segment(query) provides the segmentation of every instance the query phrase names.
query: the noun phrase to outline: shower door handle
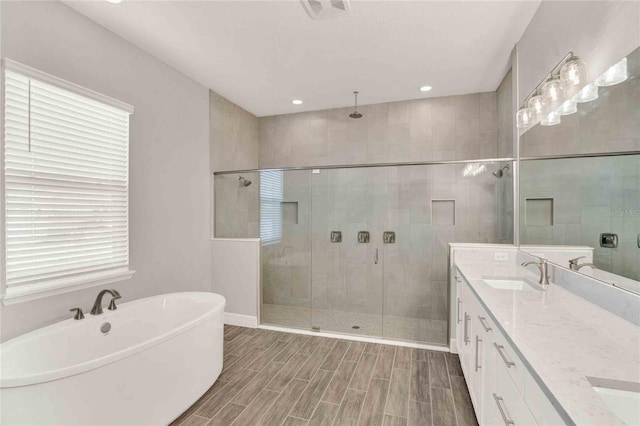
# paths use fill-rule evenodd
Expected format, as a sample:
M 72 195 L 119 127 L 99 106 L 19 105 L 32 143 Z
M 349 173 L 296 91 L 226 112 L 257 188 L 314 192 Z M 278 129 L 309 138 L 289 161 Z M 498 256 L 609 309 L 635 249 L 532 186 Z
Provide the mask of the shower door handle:
M 375 249 L 374 252 L 374 264 L 378 265 L 378 249 Z

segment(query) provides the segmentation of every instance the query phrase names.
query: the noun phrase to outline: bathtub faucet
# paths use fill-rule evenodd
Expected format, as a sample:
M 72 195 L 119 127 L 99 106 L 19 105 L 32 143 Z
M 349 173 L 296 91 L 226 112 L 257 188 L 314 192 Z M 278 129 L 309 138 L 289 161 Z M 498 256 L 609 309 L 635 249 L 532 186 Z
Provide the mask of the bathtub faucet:
M 105 294 L 108 293 L 113 297 L 108 307 L 109 310 L 113 310 L 117 309 L 115 302 L 116 300 L 121 298 L 120 294 L 114 289 L 108 290 L 110 289 L 103 289 L 98 295 L 90 312 L 92 316 L 93 315 L 99 315 L 103 314 L 102 303 L 102 299 Z

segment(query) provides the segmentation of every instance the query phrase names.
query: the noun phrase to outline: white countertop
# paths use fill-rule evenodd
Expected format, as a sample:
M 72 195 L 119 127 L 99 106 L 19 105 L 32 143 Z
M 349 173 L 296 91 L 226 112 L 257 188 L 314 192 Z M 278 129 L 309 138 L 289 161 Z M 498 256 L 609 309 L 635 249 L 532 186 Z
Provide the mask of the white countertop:
M 495 270 L 481 266 L 476 262 L 467 262 L 460 260 L 456 265 L 473 290 L 525 361 L 546 387 L 545 392 L 563 408 L 576 425 L 612 425 L 623 424 L 608 408 L 592 388 L 587 377 L 640 382 L 640 328 L 552 283 L 543 291 L 517 291 L 492 289 L 481 278 L 488 276 L 495 277 Z M 518 267 L 521 274 L 531 280 L 536 275 Z

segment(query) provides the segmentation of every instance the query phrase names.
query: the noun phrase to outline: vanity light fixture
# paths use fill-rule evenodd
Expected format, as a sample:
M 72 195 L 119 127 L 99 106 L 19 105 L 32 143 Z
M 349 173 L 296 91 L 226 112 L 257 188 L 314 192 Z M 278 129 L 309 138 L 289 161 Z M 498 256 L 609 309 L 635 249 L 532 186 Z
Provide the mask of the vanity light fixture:
M 560 124 L 561 120 L 561 114 L 557 111 L 552 111 L 547 114 L 541 119 L 540 124 L 543 126 L 550 126 L 558 124 Z
M 592 83 L 585 86 L 575 95 L 570 99 L 576 103 L 580 103 L 589 102 L 598 99 L 598 86 Z
M 543 117 L 547 115 L 549 110 L 547 103 L 547 97 L 540 95 L 536 95 L 531 97 L 527 103 L 527 108 L 531 111 L 532 119 L 534 123 L 540 121 Z
M 294 99 L 296 100 L 292 100 L 292 104 L 296 105 L 300 105 L 304 102 L 302 100 Z
M 561 115 L 564 116 L 573 114 L 577 112 L 577 105 L 573 100 L 569 99 L 562 104 L 562 105 L 559 110 Z
M 567 97 L 570 97 L 574 95 L 588 82 L 589 78 L 587 64 L 579 58 L 571 53 L 569 59 L 564 63 L 560 69 L 560 78 L 563 82 Z
M 615 85 L 623 82 L 627 80 L 628 76 L 627 63 L 627 59 L 626 57 L 611 67 L 604 73 L 599 77 L 595 80 L 595 85 L 601 87 L 605 87 Z
M 582 96 L 577 96 L 588 80 L 588 72 L 586 63 L 573 54 L 573 52 L 569 52 L 545 77 L 523 101 L 523 107 L 516 113 L 516 124 L 518 128 L 526 128 L 538 122 L 545 126 L 555 125 L 561 123 L 561 116 L 577 112 L 575 102 L 587 102 L 593 95 L 592 91 Z
M 421 86 L 420 89 L 421 92 L 428 92 L 432 90 L 432 86 L 426 85 L 425 86 Z
M 525 107 L 519 110 L 516 115 L 516 124 L 518 128 L 526 128 L 530 127 L 533 123 L 533 117 L 532 113 L 530 109 Z
M 563 103 L 565 99 L 564 92 L 564 85 L 560 78 L 556 77 L 549 80 L 543 84 L 542 89 L 542 95 L 546 98 L 548 105 L 548 110 L 554 111 L 560 107 Z

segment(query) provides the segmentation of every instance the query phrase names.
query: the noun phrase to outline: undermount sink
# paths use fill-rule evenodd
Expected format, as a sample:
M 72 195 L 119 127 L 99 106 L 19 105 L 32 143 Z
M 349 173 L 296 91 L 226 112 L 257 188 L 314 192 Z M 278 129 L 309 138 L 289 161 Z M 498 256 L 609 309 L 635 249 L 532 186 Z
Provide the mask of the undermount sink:
M 502 290 L 529 291 L 538 291 L 538 289 L 524 280 L 516 278 L 507 278 L 503 279 L 491 278 L 492 279 L 487 278 L 483 279 L 486 284 L 495 289 Z
M 609 409 L 621 420 L 628 425 L 636 425 L 640 424 L 640 383 L 588 377 L 588 380 L 595 391 Z

